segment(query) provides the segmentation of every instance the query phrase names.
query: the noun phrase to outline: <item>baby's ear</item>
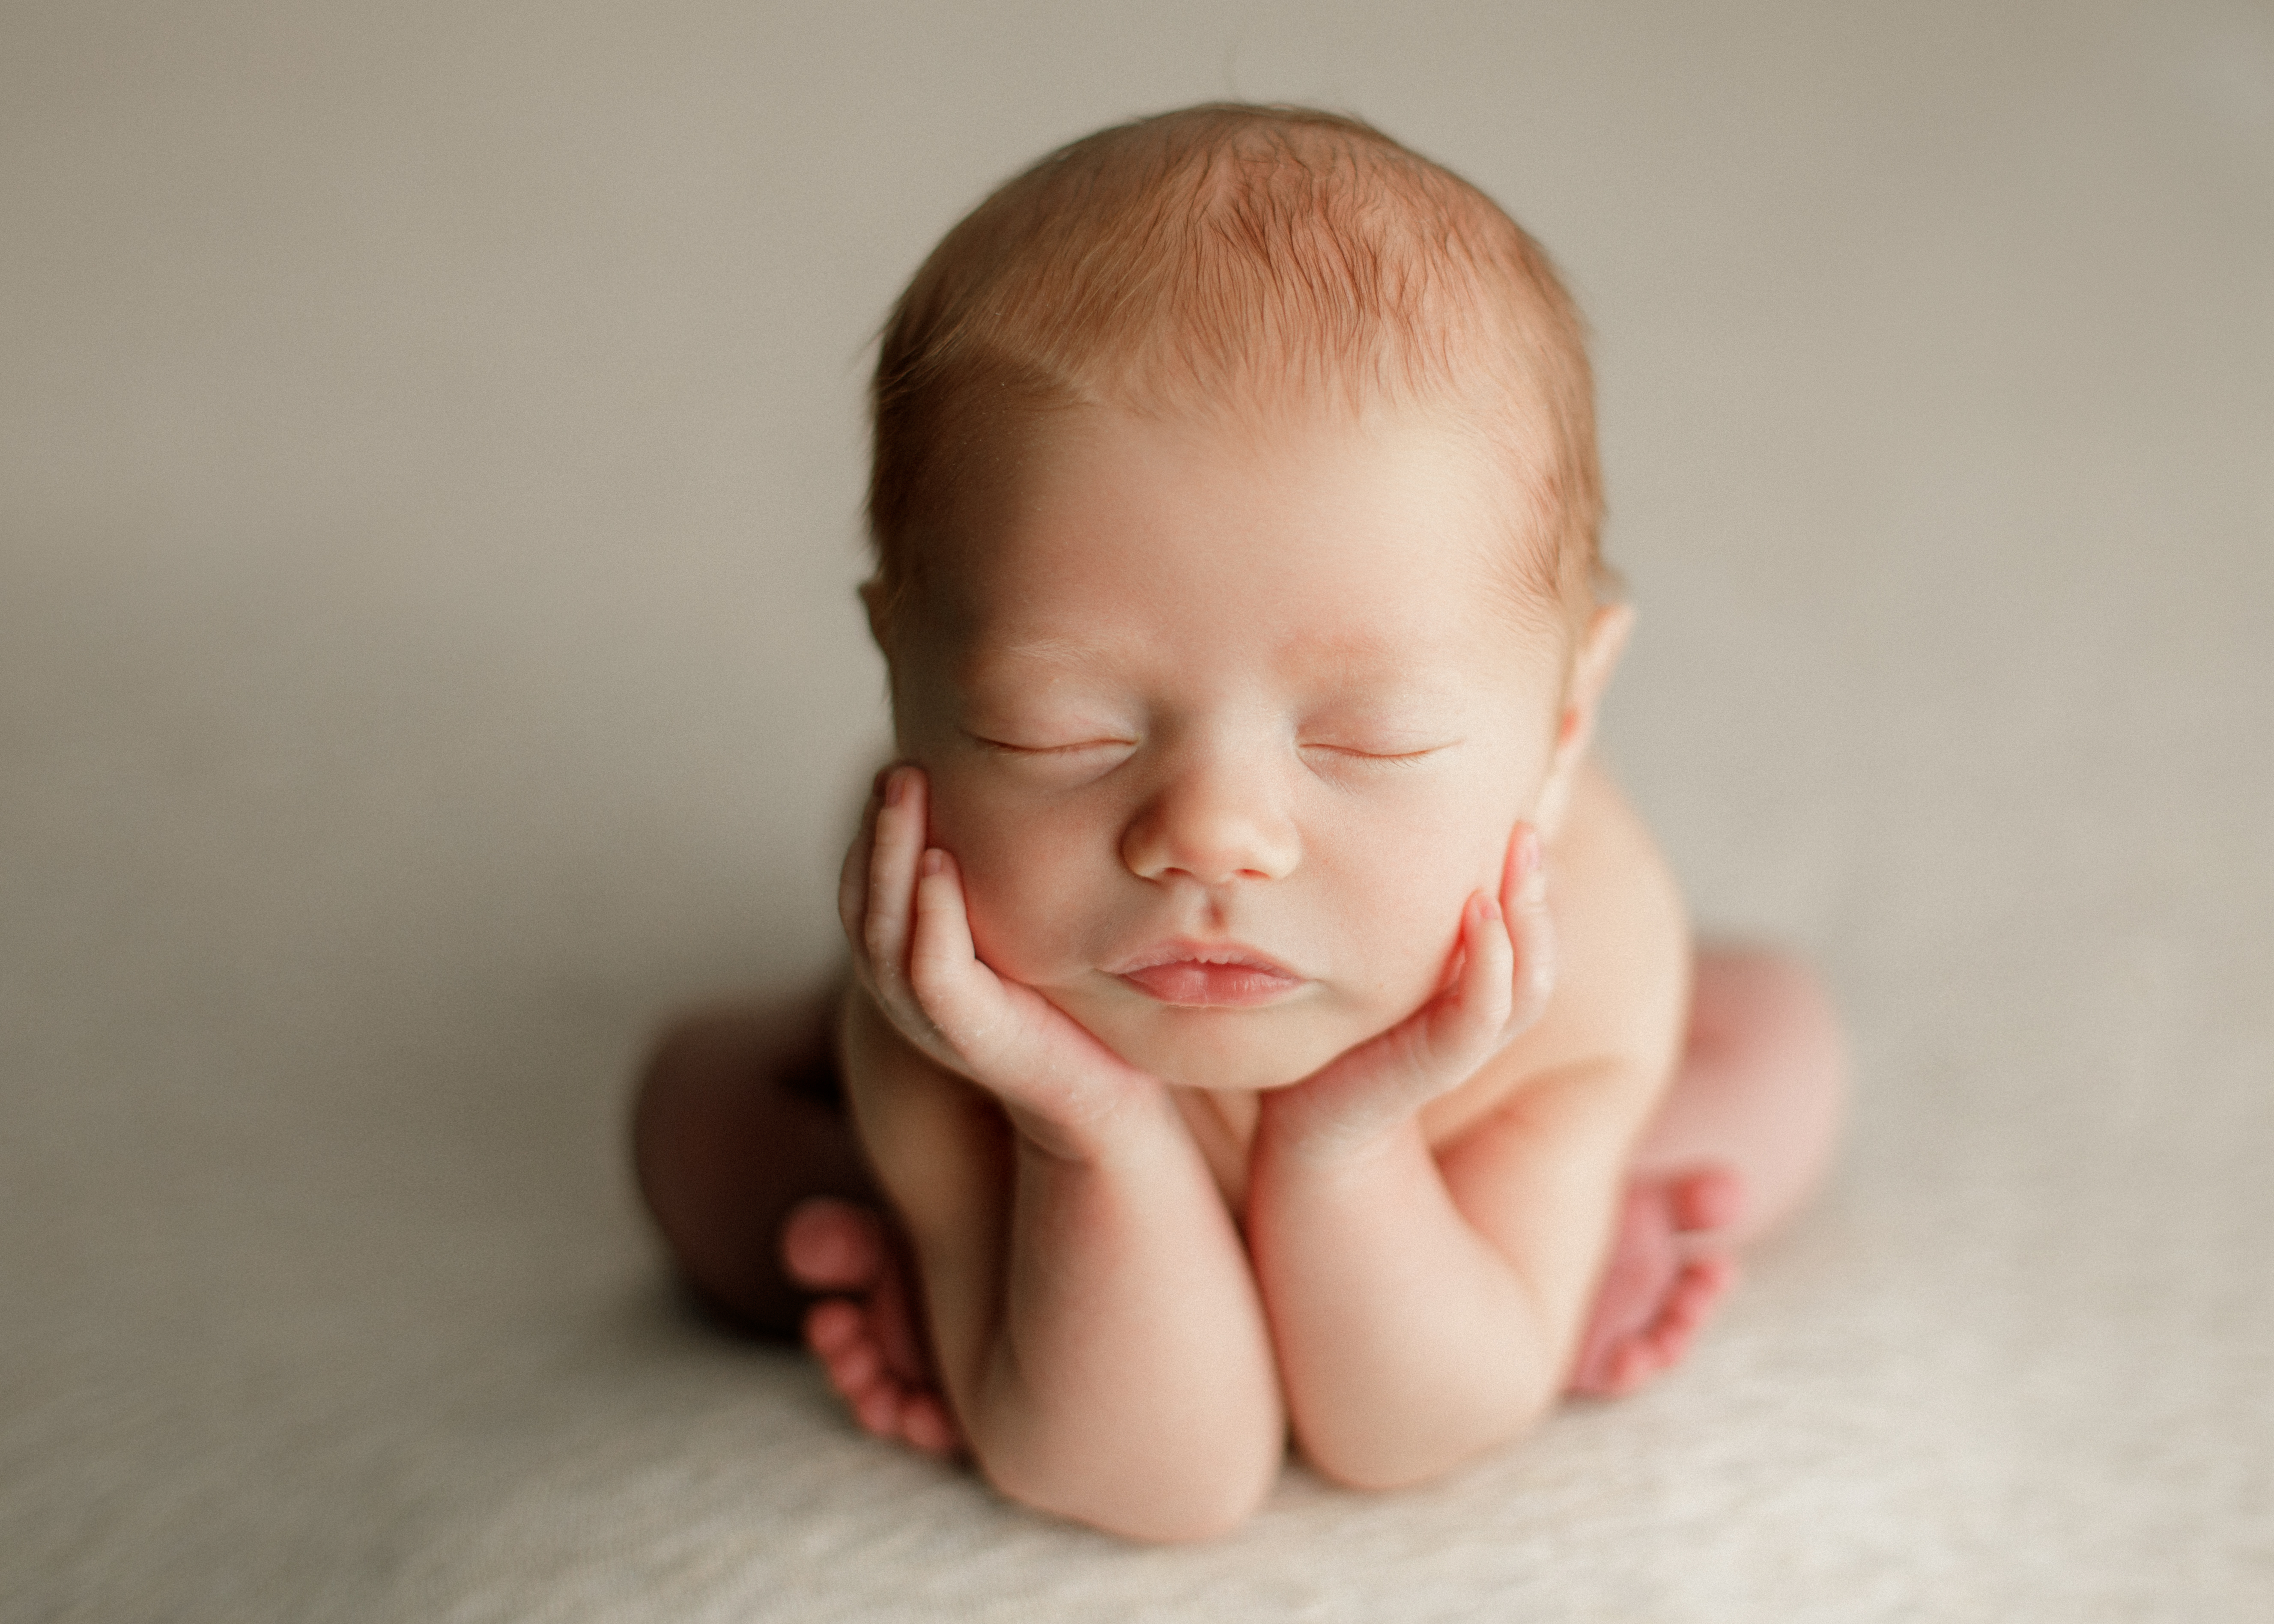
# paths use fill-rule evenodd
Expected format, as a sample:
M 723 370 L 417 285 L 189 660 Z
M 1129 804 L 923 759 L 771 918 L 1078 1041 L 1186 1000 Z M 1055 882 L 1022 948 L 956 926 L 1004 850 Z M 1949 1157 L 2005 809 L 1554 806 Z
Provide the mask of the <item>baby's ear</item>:
M 872 638 L 881 651 L 889 649 L 885 611 L 886 597 L 882 583 L 873 576 L 859 584 L 857 593 L 862 604 Z
M 1583 747 L 1591 732 L 1600 698 L 1625 647 L 1634 622 L 1635 613 L 1632 605 L 1622 602 L 1601 606 L 1595 611 L 1581 637 L 1576 655 L 1559 733 L 1577 730 L 1576 745 Z
M 1600 700 L 1626 643 L 1635 615 L 1630 605 L 1622 603 L 1600 607 L 1593 614 L 1579 638 L 1558 723 L 1547 774 L 1533 817 L 1544 838 L 1552 838 L 1560 826 L 1576 773 L 1593 734 Z

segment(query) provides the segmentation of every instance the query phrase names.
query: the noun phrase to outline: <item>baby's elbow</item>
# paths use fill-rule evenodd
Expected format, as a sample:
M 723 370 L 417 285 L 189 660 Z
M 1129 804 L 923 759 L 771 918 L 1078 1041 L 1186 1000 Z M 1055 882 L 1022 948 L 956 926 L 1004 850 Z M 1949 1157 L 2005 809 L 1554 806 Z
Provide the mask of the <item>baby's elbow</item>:
M 1371 1493 L 1419 1487 L 1487 1455 L 1512 1446 L 1532 1432 L 1555 1406 L 1556 1395 L 1550 1390 L 1543 1395 L 1528 1392 L 1464 1424 L 1429 1429 L 1408 1428 L 1392 1433 L 1375 1431 L 1306 1434 L 1301 1440 L 1304 1459 L 1318 1475 L 1341 1487 Z
M 1247 1483 L 1228 1482 L 1201 1494 L 1186 1493 L 1136 1507 L 1108 1530 L 1125 1538 L 1151 1544 L 1193 1544 L 1224 1538 L 1239 1529 L 1262 1507 L 1276 1473 Z
M 1284 1451 L 1276 1447 L 1236 1462 L 1221 1459 L 1167 1463 L 1154 1470 L 1114 1470 L 1093 1459 L 1067 1472 L 1041 1470 L 1036 1462 L 983 1463 L 983 1471 L 992 1485 L 1007 1498 L 1050 1515 L 1086 1524 L 1126 1539 L 1153 1544 L 1196 1543 L 1226 1537 L 1249 1520 L 1269 1496 Z

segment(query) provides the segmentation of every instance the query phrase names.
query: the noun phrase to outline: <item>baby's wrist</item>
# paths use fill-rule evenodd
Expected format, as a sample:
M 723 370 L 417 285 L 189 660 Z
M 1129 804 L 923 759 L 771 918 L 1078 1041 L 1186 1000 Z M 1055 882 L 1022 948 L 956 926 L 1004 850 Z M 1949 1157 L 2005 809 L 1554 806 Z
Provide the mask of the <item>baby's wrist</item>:
M 1404 1139 L 1419 1132 L 1419 1104 L 1367 1100 L 1349 1102 L 1341 1109 L 1306 1092 L 1300 1086 L 1264 1094 L 1260 1099 L 1252 1154 L 1321 1169 L 1360 1167 L 1390 1152 Z
M 1144 1160 L 1165 1139 L 1186 1133 L 1164 1087 L 1131 1078 L 1110 1091 L 1111 1098 L 1056 1102 L 1059 1109 L 1033 1101 L 1016 1101 L 997 1095 L 1022 1147 L 1065 1164 L 1097 1168 Z

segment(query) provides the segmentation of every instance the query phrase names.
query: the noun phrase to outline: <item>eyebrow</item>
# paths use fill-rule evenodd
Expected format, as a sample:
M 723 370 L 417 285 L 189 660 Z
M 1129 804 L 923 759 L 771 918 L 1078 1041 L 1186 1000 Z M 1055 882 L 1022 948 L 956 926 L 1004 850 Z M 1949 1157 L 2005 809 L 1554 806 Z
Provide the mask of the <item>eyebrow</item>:
M 1065 663 L 1099 658 L 1111 658 L 1139 639 L 1110 632 L 1083 635 L 1026 638 L 993 643 L 973 656 L 983 661 Z M 1374 661 L 1404 669 L 1410 667 L 1409 651 L 1391 638 L 1360 632 L 1331 638 L 1306 638 L 1305 655 L 1334 661 Z
M 1386 639 L 1359 635 L 1308 645 L 1281 667 L 1293 680 L 1321 690 L 1354 681 L 1377 699 L 1390 698 L 1401 705 L 1460 704 L 1470 695 L 1465 673 L 1433 665 L 1417 665 L 1409 652 Z M 1030 638 L 998 644 L 965 662 L 957 676 L 960 682 L 992 686 L 1006 680 L 1020 690 L 1038 691 L 1062 675 L 1081 679 L 1095 663 L 1109 668 L 1100 674 L 1112 681 L 1113 656 L 1133 640 L 1110 635 L 1058 638 Z
M 1127 637 L 1110 634 L 1075 637 L 1032 638 L 993 644 L 977 657 L 987 661 L 1028 661 L 1063 663 L 1114 654 L 1132 640 Z

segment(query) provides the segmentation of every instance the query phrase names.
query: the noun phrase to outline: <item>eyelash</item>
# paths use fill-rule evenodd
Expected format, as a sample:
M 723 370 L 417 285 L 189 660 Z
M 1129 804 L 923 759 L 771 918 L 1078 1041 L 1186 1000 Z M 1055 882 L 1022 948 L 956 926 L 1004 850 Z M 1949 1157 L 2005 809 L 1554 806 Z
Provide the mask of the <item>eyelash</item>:
M 987 748 L 1013 755 L 1046 755 L 1066 754 L 1092 749 L 1133 748 L 1134 741 L 1123 740 L 1098 740 L 1058 746 L 1041 747 L 1020 746 L 974 734 L 975 741 Z M 1325 750 L 1337 755 L 1372 761 L 1415 762 L 1437 752 L 1443 747 L 1428 747 L 1407 752 L 1385 752 L 1363 750 L 1352 747 L 1316 743 L 1301 745 L 1299 748 Z
M 1442 747 L 1429 747 L 1409 752 L 1374 752 L 1329 745 L 1308 745 L 1301 748 L 1327 750 L 1337 756 L 1369 763 L 1407 765 L 1413 764 L 1438 753 Z
M 1032 759 L 1070 758 L 1097 751 L 1134 748 L 1134 741 L 1099 740 L 1052 747 L 1020 746 L 975 734 L 970 736 L 983 748 L 1001 756 Z M 1321 744 L 1299 745 L 1299 749 L 1325 751 L 1339 758 L 1362 765 L 1402 768 L 1415 765 L 1449 747 L 1437 746 L 1404 752 L 1371 752 L 1347 747 Z
M 1095 750 L 1132 748 L 1132 741 L 1100 740 L 1053 747 L 1023 747 L 973 734 L 976 741 L 985 748 L 1008 756 L 1064 756 Z

